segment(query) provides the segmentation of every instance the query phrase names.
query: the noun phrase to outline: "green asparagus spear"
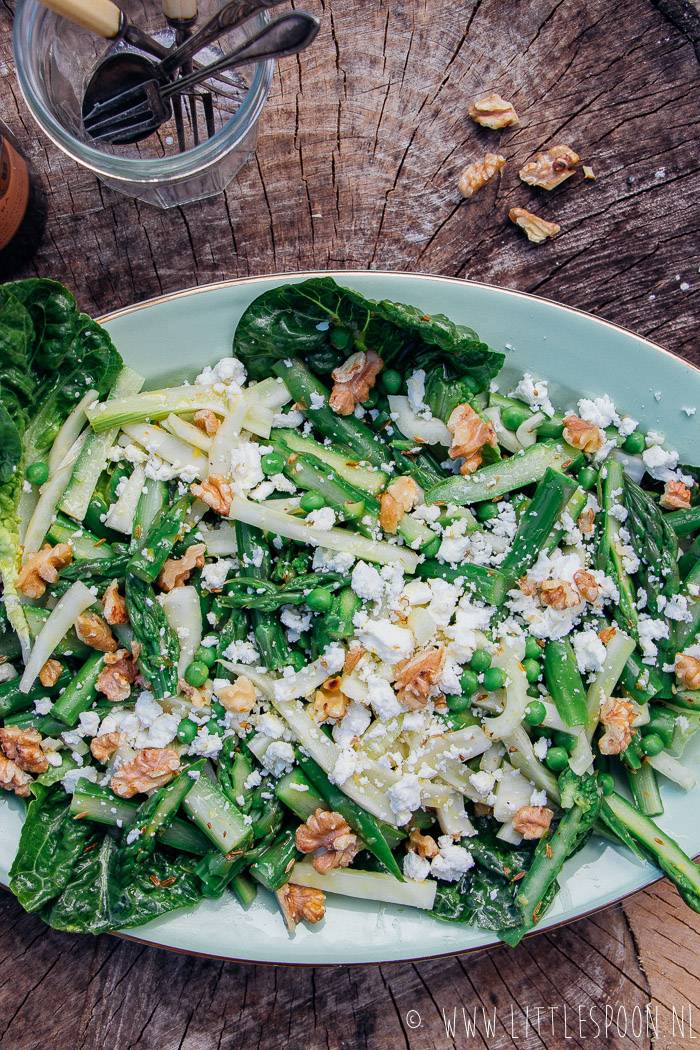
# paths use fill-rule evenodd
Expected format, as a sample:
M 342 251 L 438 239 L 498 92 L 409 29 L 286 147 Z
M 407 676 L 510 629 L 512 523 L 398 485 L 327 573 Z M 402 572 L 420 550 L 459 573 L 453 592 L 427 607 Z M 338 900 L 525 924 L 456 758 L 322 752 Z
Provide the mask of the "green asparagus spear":
M 575 481 L 567 477 L 558 470 L 548 467 L 538 485 L 528 511 L 522 517 L 510 551 L 501 565 L 500 570 L 506 578 L 510 587 L 533 565 L 543 550 L 549 545 L 551 534 L 577 488 Z
M 290 665 L 291 654 L 285 635 L 280 622 L 265 612 L 254 609 L 251 614 L 252 624 L 258 650 L 266 667 L 270 669 L 278 669 Z M 262 532 L 252 526 L 237 521 L 235 525 L 237 546 L 242 563 L 247 573 L 255 579 L 265 581 L 269 575 L 271 562 L 269 549 Z
M 151 585 L 138 577 L 130 574 L 126 578 L 125 596 L 129 622 L 140 645 L 139 666 L 157 700 L 176 694 L 178 689 L 177 665 L 180 653 L 180 646 L 177 636 L 170 626 Z
M 670 512 L 664 515 L 664 520 L 673 530 L 678 538 L 680 538 L 691 535 L 700 528 L 700 503 L 690 507 Z
M 535 444 L 505 460 L 482 468 L 469 476 L 455 476 L 435 486 L 426 495 L 426 503 L 444 502 L 464 505 L 493 499 L 540 480 L 549 466 L 560 471 L 569 470 L 574 474 L 583 461 L 583 454 L 562 440 L 546 440 Z
M 568 727 L 583 726 L 588 723 L 588 714 L 586 694 L 573 649 L 568 639 L 547 642 L 544 652 L 544 669 L 547 686 L 561 718 Z
M 466 591 L 472 594 L 475 599 L 499 606 L 505 599 L 507 587 L 506 579 L 500 569 L 494 569 L 473 563 L 464 562 L 460 565 L 448 565 L 432 559 L 428 559 L 417 566 L 416 576 L 423 579 L 440 578 L 452 583 L 464 580 Z
M 98 697 L 95 687 L 99 676 L 104 666 L 104 654 L 96 651 L 86 662 L 67 687 L 52 708 L 52 716 L 60 720 L 68 726 L 77 725 L 81 713 L 88 710 Z
M 145 542 L 132 557 L 127 567 L 127 572 L 148 583 L 156 580 L 171 552 L 181 530 L 188 510 L 192 502 L 192 497 L 188 492 L 173 505 L 165 505 L 156 516 L 148 532 Z
M 259 859 L 250 866 L 250 875 L 271 892 L 275 891 L 288 881 L 295 861 L 300 855 L 295 846 L 295 832 L 291 829 L 287 829 L 272 843 Z

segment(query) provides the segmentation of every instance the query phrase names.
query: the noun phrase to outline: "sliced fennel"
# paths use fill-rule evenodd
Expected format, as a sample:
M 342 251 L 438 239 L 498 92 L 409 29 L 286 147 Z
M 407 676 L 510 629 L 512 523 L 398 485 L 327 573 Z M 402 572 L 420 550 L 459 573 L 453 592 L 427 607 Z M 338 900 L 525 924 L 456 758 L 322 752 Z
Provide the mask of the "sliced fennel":
M 256 526 L 264 531 L 310 545 L 332 550 L 351 553 L 358 558 L 381 564 L 400 563 L 407 572 L 414 572 L 420 559 L 412 550 L 382 541 L 373 541 L 359 534 L 334 527 L 326 530 L 308 524 L 289 515 L 240 497 L 233 497 L 228 518 Z
M 424 910 L 429 910 L 433 907 L 438 883 L 432 879 L 419 882 L 410 880 L 400 883 L 392 875 L 380 872 L 369 872 L 345 868 L 333 869 L 325 874 L 319 874 L 309 861 L 295 863 L 289 882 L 293 884 L 358 898 L 415 907 Z
M 126 534 L 131 535 L 137 508 L 143 490 L 145 479 L 145 468 L 140 464 L 136 464 L 132 473 L 126 481 L 116 502 L 110 506 L 105 519 L 105 524 L 110 528 Z
M 86 393 L 66 419 L 55 439 L 48 458 L 49 476 L 56 471 L 71 449 L 87 422 L 86 408 L 98 399 L 98 391 L 90 389 Z
M 130 396 L 115 397 L 97 405 L 90 406 L 86 412 L 91 425 L 96 433 L 134 423 L 141 423 L 147 420 L 158 421 L 173 413 L 178 415 L 192 413 L 202 409 L 209 409 L 222 418 L 228 413 L 228 405 L 224 396 L 216 393 L 210 386 L 187 385 L 146 392 Z
M 206 453 L 159 427 L 148 424 L 136 423 L 123 426 L 123 430 L 127 437 L 139 443 L 150 453 L 158 456 L 173 466 L 174 470 L 192 479 L 201 479 L 207 476 L 209 468 Z
M 203 631 L 201 607 L 198 593 L 194 586 L 184 585 L 173 589 L 162 597 L 161 602 L 169 624 L 177 634 L 180 645 L 180 655 L 178 663 L 178 677 L 183 678 L 187 667 L 192 661 L 196 650 L 201 642 Z
M 25 693 L 29 691 L 44 665 L 68 631 L 75 623 L 80 615 L 95 602 L 95 596 L 82 582 L 76 581 L 60 599 L 46 621 L 35 642 L 20 682 L 20 690 Z

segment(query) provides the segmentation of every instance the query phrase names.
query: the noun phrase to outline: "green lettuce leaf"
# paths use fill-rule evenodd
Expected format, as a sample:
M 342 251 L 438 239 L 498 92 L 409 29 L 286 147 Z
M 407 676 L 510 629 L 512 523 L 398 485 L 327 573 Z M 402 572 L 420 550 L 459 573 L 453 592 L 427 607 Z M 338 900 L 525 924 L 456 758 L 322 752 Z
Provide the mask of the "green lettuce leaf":
M 445 364 L 449 377 L 468 379 L 472 394 L 484 390 L 503 365 L 504 355 L 490 349 L 471 329 L 455 324 L 442 314 L 428 316 L 415 307 L 386 301 L 376 302 L 351 289 L 339 286 L 332 278 L 314 278 L 301 283 L 284 285 L 262 294 L 247 309 L 238 324 L 234 339 L 234 352 L 245 364 L 251 377 L 258 380 L 271 375 L 274 363 L 281 358 L 299 356 L 318 375 L 327 375 L 352 352 L 370 349 L 379 354 L 387 367 L 395 368 L 404 373 L 417 368 L 428 370 L 437 364 Z

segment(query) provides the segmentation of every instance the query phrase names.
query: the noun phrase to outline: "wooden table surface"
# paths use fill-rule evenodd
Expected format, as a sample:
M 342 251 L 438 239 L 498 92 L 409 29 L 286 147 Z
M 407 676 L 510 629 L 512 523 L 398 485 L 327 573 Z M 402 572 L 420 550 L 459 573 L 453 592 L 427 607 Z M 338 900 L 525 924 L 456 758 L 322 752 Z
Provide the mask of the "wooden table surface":
M 0 0 L 0 110 L 49 185 L 50 219 L 44 244 L 27 273 L 54 277 L 71 286 L 84 309 L 97 314 L 173 290 L 237 276 L 320 268 L 379 268 L 455 275 L 531 291 L 618 322 L 697 363 L 700 273 L 698 125 L 700 22 L 697 0 L 312 0 L 304 4 L 323 19 L 319 39 L 303 59 L 279 62 L 261 124 L 258 150 L 223 196 L 163 213 L 108 191 L 38 134 L 18 89 L 9 45 L 14 2 Z M 0 1049 L 222 1050 L 447 1048 L 696 1047 L 700 1038 L 700 921 L 663 882 L 607 911 L 529 940 L 514 951 L 506 948 L 435 962 L 324 970 L 260 967 L 186 957 L 107 936 L 95 940 L 52 932 L 0 893 Z M 567 143 L 595 170 L 595 182 L 578 175 L 549 195 L 527 188 L 516 176 L 520 165 L 540 148 Z M 494 89 L 515 102 L 521 125 L 503 132 L 480 130 L 466 115 L 467 102 L 482 89 Z M 463 167 L 486 151 L 501 152 L 509 160 L 502 173 L 470 201 L 462 201 L 456 183 Z M 519 203 L 562 225 L 556 241 L 534 247 L 507 221 L 508 209 Z M 462 1009 L 477 1022 L 473 1035 L 465 1029 Z M 641 1021 L 648 1003 L 658 1031 Z

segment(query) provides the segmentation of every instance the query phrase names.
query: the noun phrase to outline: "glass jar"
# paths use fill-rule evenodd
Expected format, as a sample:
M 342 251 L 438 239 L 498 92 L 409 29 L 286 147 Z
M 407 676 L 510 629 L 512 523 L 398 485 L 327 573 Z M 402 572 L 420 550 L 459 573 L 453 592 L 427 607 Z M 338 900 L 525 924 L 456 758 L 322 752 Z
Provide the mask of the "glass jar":
M 234 101 L 224 100 L 217 114 L 215 135 L 179 153 L 173 136 L 165 129 L 130 147 L 107 146 L 96 148 L 82 127 L 81 110 L 83 95 L 93 70 L 102 59 L 120 50 L 135 50 L 121 42 L 113 43 L 96 36 L 50 11 L 35 0 L 18 0 L 13 29 L 13 47 L 20 86 L 30 111 L 44 133 L 71 158 L 94 173 L 105 184 L 118 191 L 164 209 L 221 193 L 253 152 L 257 143 L 258 120 L 271 83 L 274 62 L 257 63 L 229 75 Z M 127 17 L 168 47 L 172 42 L 174 31 L 165 25 L 161 0 L 126 0 L 120 4 Z M 197 57 L 202 62 L 214 61 L 233 45 L 260 28 L 267 16 L 262 14 L 232 32 Z M 200 25 L 219 8 L 217 0 L 199 0 Z

